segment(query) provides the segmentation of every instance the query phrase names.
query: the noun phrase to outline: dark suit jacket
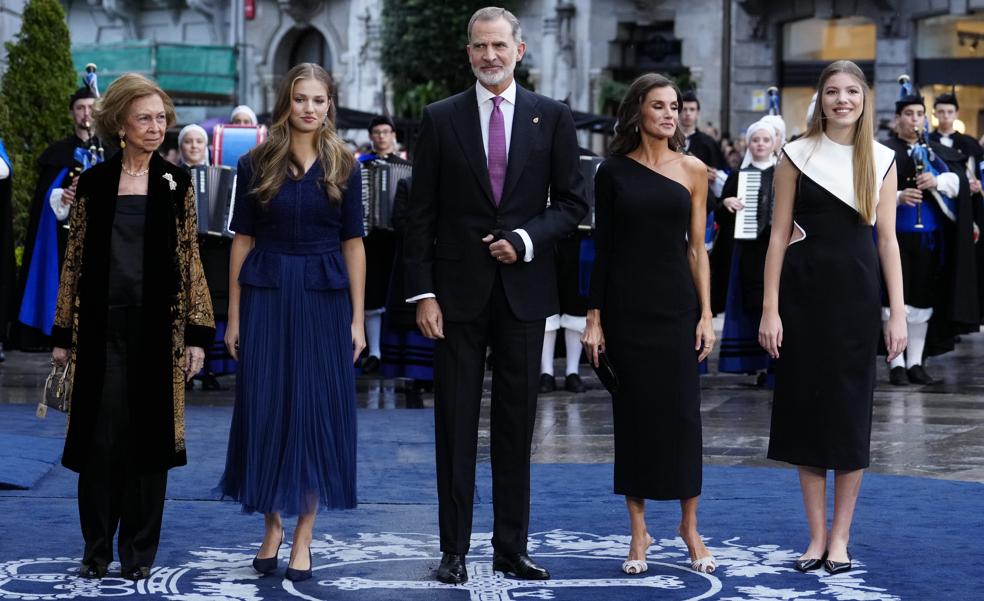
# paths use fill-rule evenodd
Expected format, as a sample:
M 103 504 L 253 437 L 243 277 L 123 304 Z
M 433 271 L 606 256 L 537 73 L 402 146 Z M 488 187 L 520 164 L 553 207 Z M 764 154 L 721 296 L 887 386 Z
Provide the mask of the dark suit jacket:
M 499 208 L 493 203 L 475 88 L 428 106 L 424 111 L 421 130 L 415 151 L 413 184 L 406 218 L 405 257 L 407 298 L 430 292 L 435 293 L 447 321 L 465 321 L 475 318 L 488 302 L 498 270 L 513 314 L 523 321 L 539 320 L 558 311 L 554 244 L 574 231 L 587 211 L 573 119 L 567 106 L 517 86 L 516 102 L 505 183 Z M 491 232 L 499 232 L 514 245 L 520 259 L 512 265 L 499 265 L 481 239 Z M 522 262 L 526 248 L 514 229 L 526 229 L 534 247 L 534 259 L 528 263 Z

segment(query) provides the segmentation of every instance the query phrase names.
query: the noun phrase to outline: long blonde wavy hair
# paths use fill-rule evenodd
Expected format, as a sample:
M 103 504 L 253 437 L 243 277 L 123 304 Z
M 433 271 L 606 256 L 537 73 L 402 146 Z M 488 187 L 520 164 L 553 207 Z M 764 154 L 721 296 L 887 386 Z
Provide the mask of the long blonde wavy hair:
M 817 88 L 817 94 L 813 110 L 813 114 L 804 137 L 819 142 L 819 138 L 826 129 L 827 121 L 822 105 L 823 90 L 828 79 L 835 74 L 844 73 L 856 79 L 861 85 L 863 96 L 863 108 L 853 134 L 853 185 L 857 209 L 862 222 L 870 224 L 873 220 L 876 206 L 877 185 L 874 158 L 874 110 L 871 90 L 861 69 L 853 61 L 839 60 L 828 65 L 821 74 Z
M 269 129 L 268 138 L 250 153 L 255 186 L 252 190 L 261 206 L 268 206 L 279 191 L 290 171 L 304 174 L 303 165 L 290 151 L 292 129 L 289 122 L 294 85 L 301 79 L 314 79 L 325 86 L 329 102 L 327 117 L 315 137 L 318 156 L 323 172 L 322 184 L 332 205 L 341 205 L 343 192 L 354 167 L 354 158 L 335 129 L 336 107 L 333 99 L 334 87 L 331 77 L 321 66 L 311 63 L 300 63 L 288 71 L 278 92 L 272 115 L 273 122 Z

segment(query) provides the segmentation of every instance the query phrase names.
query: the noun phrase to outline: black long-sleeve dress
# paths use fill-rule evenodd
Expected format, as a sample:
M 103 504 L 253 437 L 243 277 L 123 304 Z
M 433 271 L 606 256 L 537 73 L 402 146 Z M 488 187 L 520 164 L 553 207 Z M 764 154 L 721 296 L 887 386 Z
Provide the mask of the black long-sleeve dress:
M 687 255 L 692 200 L 689 191 L 680 184 L 625 156 L 612 156 L 601 165 L 595 179 L 596 211 L 596 259 L 591 281 L 590 308 L 600 309 L 607 353 L 619 379 L 619 389 L 613 396 L 615 436 L 615 493 L 645 499 L 685 499 L 700 495 L 702 479 L 702 447 L 698 363 L 694 345 L 699 303 Z

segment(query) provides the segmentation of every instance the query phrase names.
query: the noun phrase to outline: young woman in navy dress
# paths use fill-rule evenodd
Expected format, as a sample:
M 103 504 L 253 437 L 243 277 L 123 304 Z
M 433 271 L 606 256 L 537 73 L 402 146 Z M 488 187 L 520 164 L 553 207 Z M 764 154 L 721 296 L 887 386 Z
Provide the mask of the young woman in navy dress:
M 631 528 L 630 549 L 621 569 L 632 576 L 647 571 L 646 552 L 652 541 L 646 525 L 645 500 L 678 500 L 682 511 L 678 531 L 688 549 L 691 569 L 704 573 L 714 572 L 716 563 L 697 530 L 697 507 L 702 488 L 702 442 L 698 364 L 711 352 L 715 339 L 711 313 L 709 260 L 704 244 L 708 182 L 706 167 L 699 159 L 680 153 L 684 139 L 678 124 L 681 92 L 663 75 L 647 74 L 634 80 L 617 111 L 619 124 L 611 146 L 612 155 L 601 164 L 595 177 L 596 221 L 595 239 L 596 251 L 585 330 L 582 339 L 593 365 L 598 365 L 598 352 L 605 351 L 619 380 L 613 399 L 614 427 L 614 492 L 625 497 Z
M 230 258 L 229 318 L 225 342 L 238 363 L 235 407 L 221 492 L 241 503 L 244 511 L 265 513 L 265 537 L 252 566 L 260 573 L 274 573 L 284 532 L 282 516 L 298 516 L 286 577 L 294 581 L 311 577 L 310 544 L 317 510 L 355 507 L 356 441 L 354 362 L 365 346 L 363 301 L 365 276 L 360 175 L 353 158 L 334 129 L 333 82 L 321 67 L 307 62 L 290 69 L 278 94 L 268 139 L 238 162 L 238 186 L 231 229 L 236 232 Z
M 811 542 L 794 567 L 803 572 L 824 568 L 832 574 L 852 569 L 847 541 L 864 468 L 868 467 L 876 355 L 879 338 L 882 273 L 892 315 L 882 331 L 890 360 L 903 351 L 907 336 L 899 250 L 895 233 L 896 197 L 896 170 L 893 151 L 873 140 L 874 109 L 871 92 L 859 67 L 850 61 L 836 61 L 822 72 L 812 118 L 805 136 L 785 146 L 775 174 L 775 200 L 772 231 L 766 261 L 762 320 L 759 331 L 760 344 L 778 362 L 768 457 L 797 465 Z M 826 528 L 826 470 L 834 470 L 834 512 L 830 529 Z

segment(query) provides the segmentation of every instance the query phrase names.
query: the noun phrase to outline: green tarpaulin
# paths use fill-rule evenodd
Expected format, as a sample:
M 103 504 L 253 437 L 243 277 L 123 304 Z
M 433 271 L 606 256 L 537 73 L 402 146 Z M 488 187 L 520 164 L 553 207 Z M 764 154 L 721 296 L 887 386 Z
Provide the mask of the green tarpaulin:
M 73 46 L 72 53 L 76 69 L 81 73 L 87 63 L 97 64 L 99 85 L 102 91 L 119 76 L 127 72 L 137 72 L 152 78 L 177 102 L 211 102 L 228 103 L 234 98 L 236 86 L 236 64 L 234 48 L 226 46 L 208 46 L 154 43 L 146 41 Z

